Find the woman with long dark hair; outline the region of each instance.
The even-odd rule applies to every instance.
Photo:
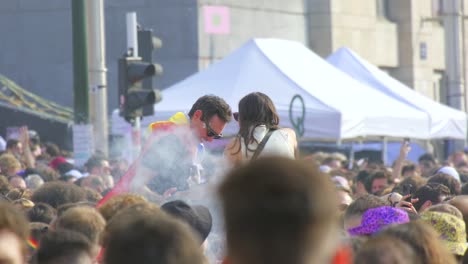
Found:
[[[293,159],[297,156],[297,144],[296,135],[293,129],[279,127],[279,117],[274,104],[270,98],[265,94],[259,92],[255,92],[247,95],[240,100],[238,105],[239,113],[234,113],[234,117],[239,124],[239,130],[236,137],[227,145],[224,153],[226,158],[233,163],[238,163],[242,161],[254,159],[260,156],[282,156],[289,157]]]

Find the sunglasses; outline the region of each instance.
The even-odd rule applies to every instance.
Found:
[[[223,137],[222,133],[218,134],[215,132],[214,131],[206,121],[204,124],[204,125],[207,130],[207,136],[210,137],[214,138],[215,139],[219,139]]]
[[[238,121],[239,115],[239,113],[238,112],[234,112],[233,115],[233,119],[234,117],[235,121]]]

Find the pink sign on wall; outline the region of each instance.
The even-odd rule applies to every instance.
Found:
[[[230,34],[230,15],[229,8],[225,6],[203,6],[204,20],[204,29],[205,33],[210,34]]]

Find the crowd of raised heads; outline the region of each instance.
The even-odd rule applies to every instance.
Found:
[[[216,184],[216,212],[210,205],[182,199],[176,195],[171,199],[154,201],[141,194],[121,193],[108,197],[118,186],[119,181],[131,168],[126,161],[109,159],[97,152],[81,167],[76,167],[68,155],[54,144],[41,142],[40,138],[23,127],[17,139],[7,141],[0,157],[0,263],[20,264],[25,263],[92,263],[115,264],[149,263],[176,264],[223,263],[227,264],[318,263],[332,264],[361,263],[377,264],[402,263],[441,264],[468,263],[466,222],[468,218],[468,156],[463,152],[452,153],[447,160],[440,161],[430,154],[421,155],[417,164],[406,160],[411,149],[407,143],[402,142],[400,154],[391,167],[365,160],[351,161],[343,154],[317,152],[305,157],[296,155],[289,145],[285,156],[268,155],[233,166]],[[215,257],[207,253],[207,248],[214,248],[210,239],[215,225],[223,227],[218,234]],[[200,123],[202,128],[210,128],[210,124],[205,121]]]

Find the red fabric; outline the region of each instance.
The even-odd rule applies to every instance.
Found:
[[[332,264],[352,264],[353,262],[352,251],[350,247],[348,246],[341,246],[338,250],[332,262]]]
[[[59,165],[67,162],[67,160],[63,157],[61,156],[59,156],[55,158],[49,163],[49,166],[55,170],[57,169]]]
[[[136,174],[141,159],[147,151],[149,146],[158,138],[156,137],[157,133],[156,132],[164,131],[169,132],[174,129],[177,125],[169,121],[163,121],[161,122],[156,122],[151,124],[150,128],[152,132],[149,137],[144,147],[141,151],[137,159],[134,161],[125,174],[114,187],[111,191],[106,194],[105,197],[98,202],[96,206],[98,208],[103,204],[110,198],[119,194],[125,193],[129,191],[130,184]]]

